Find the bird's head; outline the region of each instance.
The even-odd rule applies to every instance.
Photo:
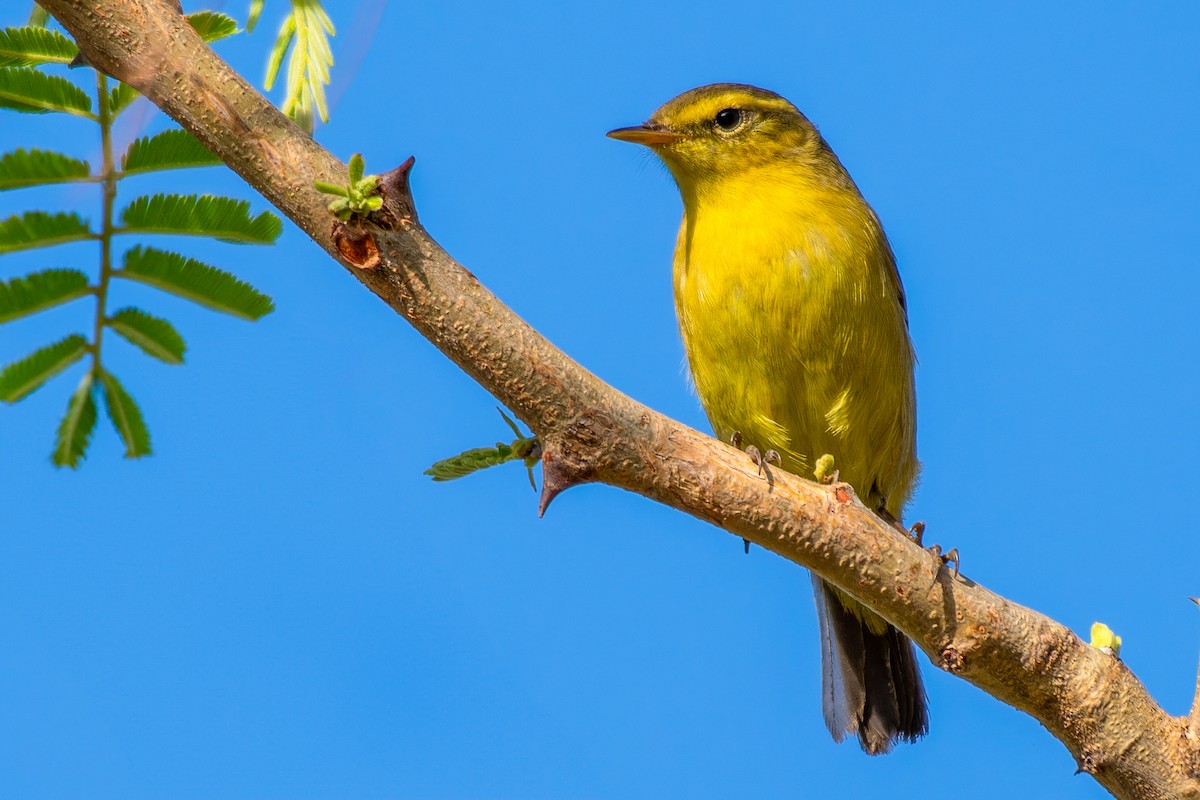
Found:
[[[666,164],[682,188],[717,181],[729,175],[775,164],[799,164],[816,161],[827,148],[816,129],[796,107],[776,93],[748,85],[727,83],[703,86],[681,94],[661,106],[644,124],[610,131],[608,137],[650,147]]]

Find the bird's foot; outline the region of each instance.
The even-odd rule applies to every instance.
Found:
[[[781,456],[777,450],[770,449],[763,453],[754,445],[749,445],[744,449],[751,459],[758,467],[758,474],[761,475],[768,469],[768,465],[773,465],[777,466],[781,464]]]
[[[759,468],[758,474],[762,474],[766,464],[779,464],[781,459],[777,451],[769,450],[765,455],[761,454],[758,448],[753,445],[747,445],[744,450],[750,458]],[[743,438],[740,431],[733,431],[728,442],[734,447],[742,449]],[[751,547],[751,542],[743,537],[744,553],[748,555]],[[771,476],[768,469],[767,476],[768,482],[771,482]]]
[[[911,527],[907,528],[889,512],[885,509],[879,509],[877,513],[891,525],[919,546],[923,546],[923,538],[926,528],[926,523],[922,521],[915,522]],[[953,548],[944,554],[940,545],[935,544],[926,549],[940,560],[942,566],[954,565],[953,569],[954,577],[958,578],[960,569],[958,548]]]
[[[766,470],[768,481],[771,477],[767,465],[780,465],[782,460],[779,452],[773,449],[769,449],[765,453],[761,452],[757,446],[750,444],[743,447],[744,451],[750,458],[753,463],[758,466],[758,474],[762,475]],[[742,448],[743,439],[740,431],[734,431],[730,437],[730,444],[735,447]]]
[[[927,548],[935,557],[939,559],[941,566],[948,566],[953,562],[953,574],[956,579],[959,577],[960,567],[960,560],[957,548],[953,548],[943,554],[941,545],[935,544]]]

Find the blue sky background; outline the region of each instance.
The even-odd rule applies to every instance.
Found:
[[[1105,796],[1038,723],[926,664],[933,725],[927,740],[876,760],[830,741],[820,720],[817,634],[809,581],[801,569],[684,515],[602,485],[570,490],[542,521],[522,470],[513,466],[440,486],[420,473],[435,459],[508,436],[490,397],[290,226],[273,249],[175,240],[183,251],[229,268],[275,297],[279,310],[253,326],[126,284],[115,298],[171,318],[190,343],[186,367],[168,368],[113,340],[107,357],[150,421],[156,455],[129,463],[103,418],[86,465],[76,473],[49,466],[53,433],[80,367],[0,416],[0,796],[28,798],[533,798],[918,796],[952,787],[978,798]],[[608,129],[641,121],[673,94],[713,80],[747,81],[784,93],[818,124],[883,219],[901,264],[917,351],[923,481],[909,515],[929,522],[929,539],[960,548],[965,575],[1082,633],[1100,619],[1125,637],[1124,659],[1168,711],[1184,714],[1190,702],[1200,641],[1196,476],[1200,185],[1195,4],[1006,4],[1003,10],[933,4],[724,3],[517,6],[478,2],[391,3],[329,4],[340,30],[334,118],[316,137],[343,159],[358,150],[377,172],[416,154],[414,188],[423,222],[443,245],[546,336],[619,389],[678,419],[703,428],[703,413],[684,383],[668,273],[680,205],[668,175],[637,149],[603,138]],[[48,145],[99,161],[88,122],[0,114],[0,150]],[[90,308],[82,302],[0,328],[0,363],[90,324]],[[126,182],[121,199],[157,190],[251,192],[217,168]],[[99,214],[95,190],[70,188],[0,194],[0,217],[35,206]],[[258,82],[282,4],[271,2],[259,31],[218,49]],[[0,258],[0,277],[54,264],[95,268],[91,245]],[[143,107],[121,135],[159,131],[169,121]]]

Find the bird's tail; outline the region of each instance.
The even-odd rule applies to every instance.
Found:
[[[927,701],[912,642],[884,620],[814,575],[813,579],[820,622],[822,657],[823,708],[826,725],[836,741],[840,742],[850,733],[856,734],[864,751],[872,756],[888,752],[897,740],[914,741],[928,731]]]

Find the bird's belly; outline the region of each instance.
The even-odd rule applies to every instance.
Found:
[[[676,276],[676,302],[685,349],[695,388],[717,436],[726,440],[737,430],[745,443],[780,452],[785,469],[808,477],[817,457],[832,454],[843,479],[852,484],[865,500],[874,493],[903,504],[915,470],[912,423],[911,364],[904,325],[854,302],[855,289],[824,275],[803,274],[803,270],[778,263],[731,268],[692,263]]]
[[[694,317],[681,308],[680,314],[688,363],[696,391],[717,436],[725,441],[737,430],[745,442],[763,450],[774,449],[782,455],[785,469],[806,475],[814,458],[821,454],[824,424],[819,408],[820,397],[828,393],[821,376],[805,376],[803,349],[774,336],[764,308],[742,302],[733,301],[718,308],[704,310]]]

